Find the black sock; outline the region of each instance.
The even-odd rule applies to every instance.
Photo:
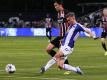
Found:
[[[51,35],[49,38],[50,42],[51,40]]]
[[[64,63],[65,64],[69,64],[68,59],[66,59]]]
[[[50,51],[52,52],[49,53],[53,58],[56,53],[54,50],[52,50]]]
[[[102,43],[102,46],[105,51],[107,51],[106,46],[106,44],[104,43]]]

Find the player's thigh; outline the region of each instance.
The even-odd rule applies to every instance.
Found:
[[[73,48],[71,48],[68,46],[61,46],[60,50],[63,54],[65,57],[72,53],[73,52]]]
[[[107,33],[103,32],[102,31],[101,38],[101,42],[105,42],[105,39],[107,35]]]
[[[61,47],[60,46],[60,42],[61,38],[59,37],[54,38],[51,42],[51,44],[52,44],[57,48]]]
[[[106,38],[107,34],[106,32],[102,32],[101,37],[102,38]]]
[[[101,38],[101,42],[105,42],[105,38]]]
[[[54,55],[56,56],[54,56],[57,62],[57,65],[60,65],[62,60],[64,60],[63,56],[64,58],[63,52],[59,51]]]
[[[58,66],[60,66],[60,68],[63,68],[64,63],[64,59],[60,59],[57,63]]]
[[[46,32],[48,32],[48,28],[46,28]]]
[[[68,57],[63,55],[65,54],[61,51],[60,52],[59,50],[55,56],[57,63],[58,66],[60,66],[60,68],[63,68],[63,65],[65,61],[67,58]]]
[[[58,61],[59,59],[60,61],[61,57],[64,57],[64,55],[62,51],[58,50],[56,54],[55,53],[55,57]]]
[[[51,43],[49,43],[46,49],[48,51],[52,50],[55,46]]]

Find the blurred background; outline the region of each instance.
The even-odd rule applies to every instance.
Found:
[[[15,32],[23,34],[24,32],[22,33],[23,30],[18,30],[22,32],[17,32],[18,31],[17,29],[13,30],[13,28],[40,28],[44,28],[44,23],[46,14],[49,13],[51,15],[52,19],[52,24],[53,28],[57,28],[57,19],[56,21],[57,15],[53,5],[53,0],[0,0],[0,31],[0,35],[3,36],[8,36],[10,32],[13,32],[14,36],[17,33]],[[106,0],[101,1],[97,0],[68,0],[62,0],[62,1],[64,4],[65,9],[76,12],[77,20],[87,27],[99,27],[99,21],[101,17],[101,15],[102,9],[106,7],[107,5],[107,4]],[[34,31],[35,33],[36,34],[40,34],[40,33],[34,30],[32,30],[34,35]],[[7,27],[8,28],[11,28],[11,30],[9,29],[11,31],[7,31]],[[32,36],[32,32],[30,30],[30,32]],[[30,35],[29,33],[28,37]],[[26,30],[29,31],[28,29]],[[44,32],[46,31],[41,31]],[[53,33],[55,33],[54,31]],[[54,37],[54,34],[53,35]]]

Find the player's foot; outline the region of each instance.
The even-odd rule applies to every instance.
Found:
[[[68,75],[72,72],[70,71],[65,71],[64,74],[66,75]]]
[[[104,55],[107,56],[107,50]]]
[[[45,69],[43,65],[40,70],[40,72],[42,75],[45,71]]]
[[[76,67],[77,71],[78,74],[83,75],[83,71],[78,67]]]

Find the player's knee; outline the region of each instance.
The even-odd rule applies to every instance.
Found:
[[[58,60],[57,63],[58,67],[61,69],[63,69],[63,62]]]
[[[51,44],[49,44],[46,49],[46,52],[48,53],[52,52],[50,51],[55,47]]]
[[[46,52],[49,53],[50,53],[52,49],[49,45],[46,49]]]
[[[55,54],[55,57],[58,61],[60,57],[60,55],[59,54]]]
[[[63,65],[59,63],[57,64],[60,69],[63,69]]]
[[[59,69],[64,69],[62,67],[58,66]]]
[[[105,42],[105,39],[103,38],[101,38],[101,42]]]
[[[105,41],[104,40],[101,41],[104,45]]]

